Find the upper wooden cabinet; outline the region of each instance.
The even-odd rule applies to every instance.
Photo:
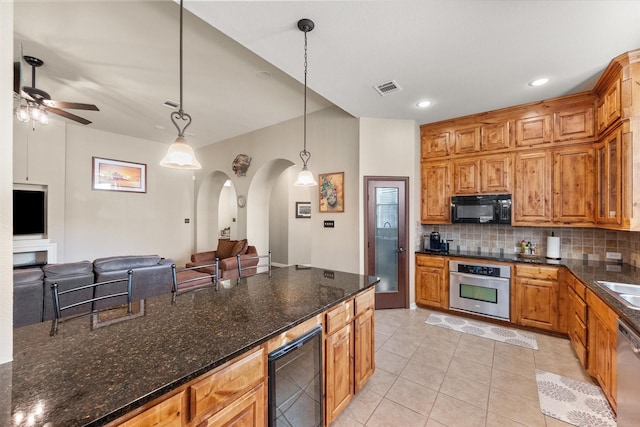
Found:
[[[582,107],[559,111],[554,114],[553,138],[554,142],[573,141],[578,140],[582,141],[594,137],[595,133],[594,126],[594,110],[592,106]]]
[[[594,191],[595,185],[594,168],[594,150],[590,145],[584,146],[567,147],[553,151],[553,219],[554,223],[591,226],[594,224],[594,202],[595,198]]]
[[[620,77],[613,80],[598,99],[597,104],[597,130],[600,135],[612,124],[621,117]]]
[[[550,114],[545,114],[543,115],[517,119],[515,122],[516,130],[515,145],[518,147],[529,146],[543,144],[551,142],[552,136],[552,118]]]
[[[455,141],[454,150],[455,154],[474,153],[480,151],[480,144],[481,136],[480,127],[476,126],[468,128],[455,130]]]
[[[435,131],[421,131],[421,158],[423,161],[435,157],[440,157],[449,155],[451,151],[452,141],[451,132],[447,130],[437,130]]]
[[[422,162],[421,167],[421,222],[427,224],[446,224],[450,222],[450,211],[451,213],[450,200],[451,191],[450,188],[450,164],[446,161],[441,161],[437,162]]]
[[[511,132],[512,127],[510,122],[485,123],[481,127],[481,141],[480,145],[481,151],[490,151],[510,148],[512,139]]]
[[[545,225],[552,223],[552,213],[551,209],[552,197],[551,187],[552,181],[551,151],[546,150],[516,152],[515,161],[515,188],[513,199],[512,225]]]
[[[511,154],[483,156],[471,158],[457,159],[452,161],[453,167],[453,195],[478,194],[495,194],[510,193],[512,176],[511,165]]]

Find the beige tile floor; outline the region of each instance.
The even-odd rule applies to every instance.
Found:
[[[332,425],[336,427],[367,426],[437,427],[442,426],[460,427],[473,426],[542,426],[557,427],[571,425],[541,414],[535,378],[535,369],[540,369],[583,381],[594,383],[576,358],[568,340],[543,334],[536,334],[539,350],[532,350],[425,324],[431,311],[419,308],[415,310],[376,310],[375,317],[376,371],[367,384]]]

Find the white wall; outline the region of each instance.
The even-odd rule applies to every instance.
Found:
[[[317,267],[357,273],[360,269],[362,254],[358,234],[360,217],[358,200],[361,183],[359,174],[358,141],[358,120],[336,107],[332,107],[309,115],[307,119],[307,148],[312,154],[309,166],[316,177],[320,173],[345,172],[345,213],[318,213],[318,200],[317,187],[310,190],[310,200],[312,204],[312,218],[308,220],[309,234],[300,237],[300,245],[306,245],[310,253],[309,262],[295,260],[291,263],[310,263]],[[302,117],[205,147],[197,151],[198,158],[204,168],[196,173],[196,191],[200,192],[200,187],[204,186],[211,174],[220,172],[230,173],[233,160],[239,153],[248,154],[253,159],[245,177],[230,176],[238,195],[247,195],[247,208],[238,210],[238,238],[244,238],[241,230],[245,230],[250,243],[259,242],[258,251],[267,251],[269,244],[264,224],[269,225],[269,196],[264,192],[272,193],[266,181],[277,177],[292,164],[301,165],[299,153],[302,149],[303,138],[303,123]],[[290,200],[291,205],[282,207],[282,215],[292,216],[295,200]],[[327,218],[335,221],[335,229],[323,229],[323,222]]]
[[[67,125],[66,154],[65,255],[63,262],[117,255],[144,254],[157,254],[183,264],[193,248],[193,220],[187,225],[184,220],[193,218],[193,181],[191,171],[171,169],[159,166],[159,161],[166,152],[167,145],[154,142],[96,130],[86,127]],[[134,193],[91,190],[92,156],[147,164],[147,193]]]
[[[419,132],[415,121],[386,119],[360,118],[359,123],[360,149],[360,191],[358,200],[361,213],[359,228],[359,243],[364,254],[364,195],[366,191],[363,186],[364,176],[388,176],[409,177],[409,222],[407,226],[409,230],[409,240],[407,247],[409,263],[409,280],[410,302],[411,306],[415,307],[415,258],[413,254],[413,244],[420,229],[419,213],[420,203],[419,146]],[[364,273],[364,258],[361,256],[360,273]]]
[[[13,97],[12,93],[13,81],[13,2],[6,2],[0,1],[0,163],[0,364],[11,361],[13,350],[13,278],[12,274],[13,266],[12,241],[12,185],[13,117]],[[3,411],[10,408],[2,408]]]

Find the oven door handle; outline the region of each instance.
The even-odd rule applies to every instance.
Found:
[[[488,279],[504,281],[508,281],[511,279],[509,278],[493,276],[488,276],[473,274],[457,272],[454,271],[449,273],[452,275],[468,278],[475,279],[483,279],[481,278]]]

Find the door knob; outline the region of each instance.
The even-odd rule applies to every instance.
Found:
[[[398,248],[397,252],[400,253],[404,253],[405,251],[406,250],[402,247]]]

